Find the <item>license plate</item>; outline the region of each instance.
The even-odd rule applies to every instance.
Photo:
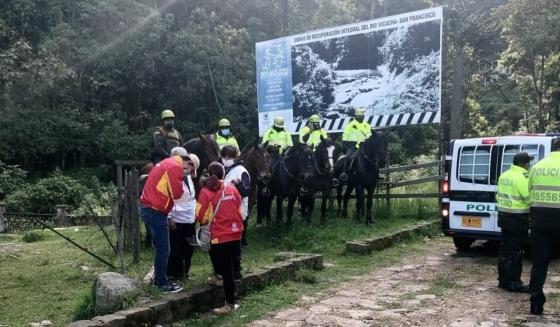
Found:
[[[462,226],[465,227],[470,227],[481,228],[481,219],[480,217],[464,216],[462,218]]]

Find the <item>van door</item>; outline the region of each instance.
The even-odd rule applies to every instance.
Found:
[[[534,157],[530,164],[531,167],[537,162],[545,157],[550,151],[551,138],[533,137],[505,137],[499,140],[500,146],[500,156],[498,164],[499,168],[499,172],[498,176],[509,169],[513,163],[513,157],[520,152],[525,152]],[[496,220],[495,230],[501,232],[501,229],[498,225]]]
[[[496,139],[486,145],[484,139],[468,139],[466,140],[457,140],[454,145],[452,167],[450,179],[450,201],[449,220],[450,228],[456,232],[481,235],[485,234],[492,235],[496,233],[495,229],[497,216],[495,210],[495,196],[497,176],[497,164],[499,157],[499,148],[496,144]]]

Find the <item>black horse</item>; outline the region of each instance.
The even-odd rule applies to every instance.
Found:
[[[310,147],[304,144],[298,144],[288,150],[286,154],[273,164],[271,168],[271,176],[268,182],[263,184],[259,191],[257,203],[257,222],[261,222],[264,216],[270,226],[270,211],[273,198],[276,197],[276,208],[277,212],[276,221],[279,225],[282,222],[283,210],[282,206],[284,198],[288,198],[287,224],[290,225],[292,221],[293,209],[298,194],[305,191],[306,187],[309,187],[308,182],[313,175],[313,153]]]
[[[343,205],[341,207],[342,197],[342,184],[337,185],[337,194],[338,214],[346,218],[347,212],[348,200],[353,189],[356,188],[356,212],[355,219],[360,221],[364,212],[364,190],[367,190],[366,217],[366,224],[373,223],[372,205],[373,203],[373,194],[376,188],[379,176],[379,168],[384,168],[386,164],[387,144],[385,135],[379,131],[375,131],[368,139],[361,144],[360,148],[352,155],[348,157],[341,157],[337,162],[335,166],[335,177],[338,178],[343,171],[345,167],[348,175],[348,179],[343,201]]]
[[[249,215],[256,200],[258,187],[256,186],[260,183],[268,182],[270,175],[270,171],[268,163],[269,161],[268,154],[262,145],[260,145],[258,141],[248,145],[241,151],[240,158],[243,162],[243,166],[247,169],[251,178],[251,193],[249,197]]]
[[[308,192],[300,197],[301,209],[301,214],[304,221],[310,223],[314,207],[315,198],[317,191],[321,191],[322,198],[321,207],[321,222],[326,219],[327,204],[331,196],[334,165],[333,158],[335,147],[334,143],[331,138],[326,138],[321,137],[321,141],[314,152],[314,172],[313,177],[306,183],[311,186]]]

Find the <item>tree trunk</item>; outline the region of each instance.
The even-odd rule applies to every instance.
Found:
[[[280,6],[281,4],[281,16],[282,14],[281,21],[282,24],[281,29],[281,35],[285,35],[287,33],[288,29],[288,25],[289,5],[289,0],[282,0]]]
[[[462,111],[463,97],[464,66],[465,60],[465,56],[462,49],[455,58],[453,66],[453,73],[452,96],[449,129],[449,139],[457,139],[462,137],[463,121],[463,109]]]

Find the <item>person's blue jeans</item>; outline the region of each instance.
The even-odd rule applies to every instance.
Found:
[[[152,240],[155,251],[154,265],[156,285],[161,286],[167,285],[168,281],[166,273],[167,269],[167,264],[170,251],[169,234],[167,216],[161,212],[149,208],[143,207],[141,210],[141,216],[144,222],[149,229],[152,236]]]

